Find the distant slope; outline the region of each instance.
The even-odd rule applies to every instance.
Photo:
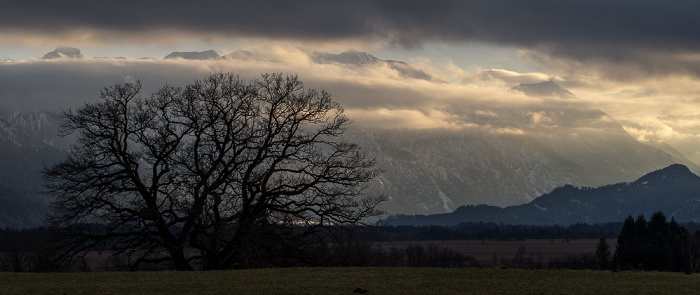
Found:
[[[33,136],[30,132],[3,119],[0,119],[0,227],[10,226],[14,228],[35,227],[40,225],[45,214],[48,210],[50,201],[41,193],[43,189],[43,181],[40,171],[44,165],[48,165],[57,161],[62,158],[64,154],[59,148],[49,145]],[[15,119],[28,123],[27,127],[34,126],[38,133],[44,128],[38,128],[37,125],[25,120],[32,116],[20,120],[18,115]]]
[[[594,188],[580,188],[569,185],[557,188],[527,204],[503,208],[483,205],[477,206],[462,206],[452,213],[431,215],[396,215],[387,219],[388,224],[397,225],[401,224],[420,225],[431,224],[452,225],[464,222],[501,222],[509,224],[555,224],[566,225],[579,222],[598,223],[621,221],[631,214],[634,218],[641,213],[648,217],[655,211],[661,211],[680,222],[700,222],[700,178],[683,165],[676,164],[650,173],[631,183],[621,183]]]
[[[383,60],[365,52],[355,51],[347,51],[339,54],[335,54],[324,52],[314,52],[310,54],[311,59],[317,63],[323,64],[334,63],[356,66],[379,65],[385,65],[399,73],[402,77],[432,81],[436,80],[431,75],[419,69],[401,61],[387,60]],[[435,81],[439,83],[444,81]]]
[[[560,107],[535,109],[491,109],[488,116],[477,110],[455,110],[479,125],[488,127],[453,130],[404,130],[373,128],[356,128],[349,131],[348,138],[363,147],[385,171],[374,184],[375,191],[387,194],[391,199],[383,204],[390,213],[429,214],[450,212],[463,205],[483,204],[503,207],[528,203],[543,194],[566,184],[578,186],[596,187],[613,183],[633,181],[647,173],[677,163],[685,165],[697,172],[700,168],[679,154],[673,154],[639,142],[628,134],[613,118],[598,110],[583,110]]]
[[[178,58],[190,60],[218,60],[223,58],[215,51],[213,50],[206,50],[208,51],[196,52],[173,52],[164,57],[166,59],[173,59]]]
[[[544,97],[557,97],[566,98],[575,97],[572,93],[567,90],[560,87],[559,85],[552,81],[546,81],[548,82],[533,83],[529,84],[523,83],[510,89],[518,92],[519,91],[529,96]]]
[[[55,59],[60,58],[77,59],[81,59],[84,57],[80,49],[66,46],[58,46],[54,51],[46,53],[41,59]]]
[[[61,114],[58,112],[36,111],[13,111],[8,109],[0,108],[0,119],[10,124],[9,125],[43,143],[61,149],[66,149],[75,139],[75,135],[60,136],[59,131],[61,123]]]

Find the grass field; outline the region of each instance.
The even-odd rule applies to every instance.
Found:
[[[173,294],[351,294],[358,287],[369,291],[365,294],[696,294],[700,289],[700,274],[687,275],[680,273],[646,272],[574,271],[568,270],[460,269],[410,268],[287,268],[283,269],[265,269],[200,272],[104,272],[82,273],[0,273],[0,294]]]

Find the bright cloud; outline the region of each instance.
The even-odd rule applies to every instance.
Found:
[[[548,81],[556,81],[560,82],[565,79],[554,75],[550,75],[542,73],[530,72],[532,73],[520,73],[503,69],[487,69],[481,71],[478,73],[464,78],[464,83],[501,83],[505,86],[507,85],[514,86],[523,83],[529,84],[532,83],[536,83]]]
[[[410,109],[392,109],[381,108],[372,110],[354,109],[346,110],[347,115],[353,119],[356,125],[363,127],[374,127],[392,129],[441,129],[458,130],[477,127],[475,124],[462,121],[460,117],[447,113],[438,110],[422,111]]]

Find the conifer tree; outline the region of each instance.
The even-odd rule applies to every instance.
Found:
[[[601,237],[596,247],[596,251],[595,253],[599,263],[600,268],[604,270],[609,269],[610,265],[611,254],[609,245],[606,240],[604,236],[602,237]]]

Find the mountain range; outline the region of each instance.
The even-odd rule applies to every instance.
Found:
[[[375,192],[387,194],[390,198],[384,206],[392,214],[433,214],[450,212],[463,205],[482,204],[501,207],[524,204],[565,184],[584,187],[595,187],[613,183],[633,181],[647,173],[677,163],[682,164],[697,172],[699,167],[668,146],[662,149],[639,142],[627,133],[617,121],[599,110],[583,110],[558,106],[527,109],[492,108],[487,115],[480,115],[478,111],[456,110],[467,115],[473,120],[482,120],[479,125],[491,128],[469,128],[457,130],[395,130],[376,128],[363,128],[351,129],[348,136],[367,151],[385,171],[375,182]],[[540,124],[532,124],[534,118],[542,118]]]
[[[347,66],[363,67],[368,66],[386,66],[398,72],[403,77],[438,82],[444,82],[434,78],[429,74],[402,61],[388,60],[383,60],[365,52],[355,51],[350,50],[337,54],[316,51],[309,53],[310,59],[319,64],[329,64],[333,63],[340,64]],[[225,59],[242,60],[256,58],[253,54],[247,51],[241,50],[237,50],[225,55],[219,55],[215,50],[208,50],[199,52],[172,52],[163,58],[168,59],[203,60],[227,60]]]
[[[700,178],[685,166],[679,164],[675,164],[647,174],[633,182],[625,182],[593,188],[568,185],[562,186],[526,204],[504,208],[484,205],[471,205],[459,207],[452,213],[429,215],[397,215],[387,218],[385,223],[392,225],[454,225],[464,222],[492,222],[510,224],[567,225],[578,223],[592,223],[621,222],[628,216],[636,217],[641,214],[647,217],[658,210],[680,222],[700,222]]]
[[[429,81],[438,82],[444,82],[434,78],[429,74],[402,61],[388,60],[383,60],[365,52],[355,51],[348,51],[337,54],[315,51],[309,55],[313,61],[320,64],[334,63],[359,67],[366,66],[386,66],[398,72],[403,77]]]
[[[600,110],[583,108],[563,102],[559,104],[522,107],[494,105],[487,108],[464,104],[443,111],[450,116],[470,123],[461,128],[447,129],[389,129],[382,126],[351,126],[346,133],[346,139],[361,146],[385,172],[372,182],[369,192],[386,194],[390,199],[382,205],[390,215],[438,214],[464,210],[465,206],[482,205],[491,209],[528,204],[566,185],[573,187],[599,187],[614,183],[629,183],[650,172],[678,163],[698,174],[700,168],[671,147],[661,143],[653,146],[640,142],[628,134],[619,122]],[[29,227],[39,225],[50,198],[41,194],[42,181],[38,172],[42,166],[58,161],[74,138],[57,136],[61,116],[52,112],[0,110],[0,207],[0,227]],[[404,77],[440,83],[444,83],[422,70],[400,61],[383,60],[364,52],[347,51],[342,53],[310,52],[308,57],[314,62],[324,64],[331,63],[349,67],[390,67]],[[516,85],[510,89],[531,96],[555,96],[574,100],[575,96],[552,81]],[[251,59],[258,58],[250,52],[238,50],[223,56],[210,50],[199,52],[174,52],[166,57],[199,60]],[[82,58],[79,48],[59,47],[45,58]]]

